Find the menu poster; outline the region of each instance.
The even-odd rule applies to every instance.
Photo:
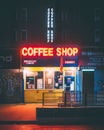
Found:
[[[41,79],[37,79],[37,89],[42,89],[43,84],[42,86],[43,83],[43,80]]]
[[[34,81],[35,83],[34,77],[26,77],[26,88],[29,89],[35,89],[35,88]]]
[[[52,84],[52,78],[48,78],[48,84]]]

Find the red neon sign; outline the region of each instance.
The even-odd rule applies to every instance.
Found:
[[[78,52],[78,48],[74,47],[75,48],[68,47],[70,48],[62,48],[58,47],[56,50],[56,55],[59,56],[75,56]]]
[[[78,48],[76,47],[64,47],[66,48],[62,47],[52,48],[53,47],[49,48],[45,47],[47,48],[38,47],[40,48],[34,47],[23,47],[22,50],[22,56],[55,56],[53,55],[60,56],[76,56],[74,55],[78,54]]]
[[[54,55],[53,52],[53,48],[36,48],[28,47],[30,48],[24,47],[22,50],[22,55],[25,56],[53,56]]]

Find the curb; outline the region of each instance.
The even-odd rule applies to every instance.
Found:
[[[37,124],[37,121],[32,121],[34,120],[30,121],[32,120],[28,121],[0,121],[0,125],[6,125],[19,124]]]

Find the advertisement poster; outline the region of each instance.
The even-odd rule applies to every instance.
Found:
[[[34,77],[26,77],[26,88],[29,89],[35,89],[35,88],[34,81],[35,83]]]
[[[42,89],[43,84],[43,80],[41,79],[37,79],[37,89]]]

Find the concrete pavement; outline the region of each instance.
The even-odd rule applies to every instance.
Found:
[[[15,124],[16,123],[24,123],[22,122],[29,123],[35,123],[36,119],[36,108],[39,107],[37,108],[46,107],[41,105],[43,104],[31,103],[27,104],[27,103],[25,104],[0,104],[0,124],[6,123],[7,124],[11,123],[11,122]],[[45,106],[48,107],[53,107],[51,106]]]
[[[4,105],[0,105],[0,121],[29,121],[32,120],[30,121],[36,120],[36,104],[2,104]],[[41,108],[41,104],[38,104],[38,108],[40,106]]]
[[[23,103],[25,104],[0,104],[0,125],[4,125],[19,124],[32,124],[30,125],[35,124],[39,124],[39,120],[36,120],[36,108],[54,108],[52,107],[57,108],[57,106],[42,106],[42,104],[32,103],[26,104],[28,103]],[[104,111],[104,107],[101,109],[101,108],[98,110],[99,109],[95,109],[98,111],[95,111],[96,115],[96,117],[98,117],[99,111],[100,110],[101,110],[103,111],[100,111],[100,116],[102,113],[101,119],[99,116],[98,120],[102,122],[102,120],[104,125],[104,120],[103,122],[104,116],[103,118]],[[48,116],[47,115],[47,114],[43,116],[43,121],[46,121],[46,117],[48,117],[51,116],[51,119],[53,115],[54,117],[55,114],[52,115],[52,113],[50,114],[48,114]],[[82,112],[82,110],[79,114],[79,112],[75,114],[77,116],[81,114]],[[71,124],[77,124],[77,121],[73,120],[73,123]],[[60,124],[63,125],[60,122],[56,122],[55,124],[58,123],[56,124]],[[72,114],[68,114],[71,115],[68,117],[72,116],[73,117],[73,111]],[[70,122],[68,119],[68,124],[70,124]],[[71,111],[75,109],[72,108],[72,110],[70,109]],[[69,119],[72,121],[72,118]],[[59,111],[61,110],[59,107]],[[63,114],[62,110],[61,113],[62,114]],[[58,113],[56,113],[56,115],[57,116]],[[49,120],[47,120],[48,122],[49,124]],[[77,112],[76,109],[75,112]],[[54,122],[52,122],[53,124],[54,124]],[[75,119],[77,118],[74,118],[74,120]],[[40,109],[42,110],[44,109]],[[93,111],[93,108],[92,109]],[[41,116],[41,113],[40,114]]]

